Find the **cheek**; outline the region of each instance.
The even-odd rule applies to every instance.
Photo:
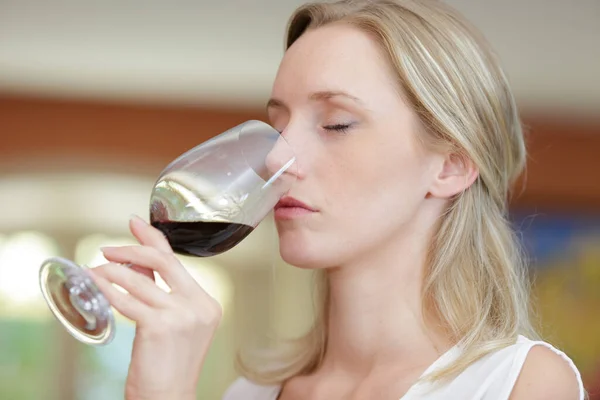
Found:
[[[339,230],[347,232],[367,232],[373,236],[373,230],[389,231],[385,226],[395,227],[409,220],[426,194],[427,171],[422,158],[408,146],[393,146],[388,145],[364,147],[364,151],[354,152],[353,157],[332,167],[331,175],[327,180],[327,193],[339,222]]]
[[[333,188],[343,194],[349,204],[361,204],[365,201],[381,203],[388,197],[396,197],[396,200],[401,202],[403,198],[413,197],[424,190],[424,186],[426,170],[423,161],[412,151],[401,148],[387,148],[378,146],[376,150],[366,149],[357,153],[351,159],[337,165],[337,177],[331,179]]]
[[[321,268],[347,262],[360,254],[371,250],[400,227],[406,225],[418,204],[421,190],[418,189],[421,171],[416,167],[414,158],[404,152],[391,152],[389,148],[387,153],[377,153],[369,151],[345,152],[346,157],[331,152],[318,163],[319,167],[312,170],[311,187],[315,189],[323,215],[309,224],[292,228],[279,226],[281,256],[287,262],[298,267],[313,268]]]

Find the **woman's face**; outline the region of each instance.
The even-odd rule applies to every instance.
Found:
[[[300,267],[319,268],[338,266],[368,256],[418,228],[417,217],[441,162],[440,156],[427,151],[417,141],[418,121],[414,113],[402,99],[390,67],[374,41],[366,34],[355,28],[339,24],[308,31],[287,50],[277,74],[268,108],[270,122],[290,143],[297,155],[297,179],[288,196],[307,205],[311,210],[295,207],[289,202],[287,207],[276,207],[275,216],[280,239],[280,252],[286,262]]]

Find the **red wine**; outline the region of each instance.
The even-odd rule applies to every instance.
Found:
[[[224,252],[232,248],[239,243],[255,229],[248,225],[225,222],[210,222],[202,221],[188,222],[166,221],[152,221],[152,225],[163,233],[167,238],[174,251],[181,254],[203,257],[213,256]]]

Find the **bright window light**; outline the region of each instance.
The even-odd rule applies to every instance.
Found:
[[[40,288],[38,278],[39,269],[43,261],[47,258],[59,255],[59,249],[55,241],[43,234],[38,232],[27,231],[13,234],[0,242],[0,297],[9,304],[9,308],[18,309],[34,305],[38,306],[43,304],[43,298]]]

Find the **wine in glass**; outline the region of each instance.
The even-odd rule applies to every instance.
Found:
[[[208,257],[220,254],[234,247],[250,234],[289,189],[295,180],[296,159],[291,148],[280,133],[267,124],[251,119],[189,150],[170,163],[161,173],[153,187],[150,198],[150,223],[164,233],[175,253],[200,257]],[[40,268],[40,286],[45,300],[53,314],[72,336],[84,343],[94,345],[108,344],[113,338],[115,331],[114,317],[110,305],[87,273],[85,266],[81,266],[68,259],[54,257],[45,261]]]

